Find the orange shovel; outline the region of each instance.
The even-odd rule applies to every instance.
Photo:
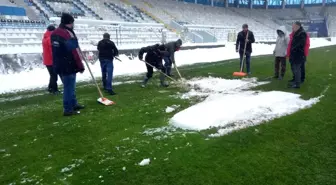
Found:
[[[246,76],[248,74],[244,72],[243,71],[244,62],[246,58],[245,53],[246,53],[247,41],[246,41],[248,38],[249,32],[247,32],[245,42],[243,54],[243,59],[240,64],[241,65],[240,72],[235,72],[234,71],[233,76],[242,77]]]

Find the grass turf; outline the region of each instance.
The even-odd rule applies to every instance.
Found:
[[[177,87],[161,88],[157,86],[158,79],[153,79],[147,89],[141,89],[138,84],[125,84],[117,86],[116,91],[121,94],[110,98],[118,103],[111,107],[105,107],[96,103],[97,95],[96,89],[92,86],[78,87],[77,94],[79,101],[87,106],[80,116],[68,118],[62,117],[61,97],[46,95],[41,95],[19,100],[0,102],[0,184],[83,184],[94,185],[98,184],[117,185],[129,184],[146,185],[184,184],[189,185],[247,184],[251,185],[314,184],[327,185],[336,184],[336,144],[335,140],[336,120],[336,91],[333,67],[334,54],[336,47],[312,49],[307,65],[307,80],[300,90],[287,90],[287,81],[292,73],[288,69],[285,81],[274,80],[269,84],[257,88],[264,90],[279,90],[299,93],[308,98],[319,96],[325,88],[330,87],[320,102],[309,109],[303,110],[291,115],[274,120],[268,123],[238,131],[222,137],[207,139],[207,132],[184,133],[178,130],[163,133],[143,134],[150,128],[158,128],[167,125],[169,119],[175,113],[165,114],[165,107],[175,104],[182,105],[178,110],[182,110],[194,103],[171,97],[181,90]],[[211,75],[217,77],[232,78],[232,72],[237,70],[237,60],[222,62],[207,64],[198,64],[181,68],[181,73],[188,78]],[[273,56],[253,57],[252,74],[262,80],[273,75]],[[145,158],[151,158],[151,165],[139,167],[138,163]],[[18,95],[2,95],[2,98],[10,98]],[[32,94],[31,91],[20,95]]]

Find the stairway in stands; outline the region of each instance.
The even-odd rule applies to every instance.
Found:
[[[73,3],[79,7],[80,9],[86,13],[86,15],[89,14],[93,16],[95,18],[99,20],[103,20],[103,18],[101,17],[96,13],[89,7],[80,0],[73,0]]]

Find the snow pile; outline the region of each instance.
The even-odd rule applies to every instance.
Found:
[[[170,122],[171,125],[184,129],[191,130],[203,130],[215,127],[215,128],[219,128],[218,133],[209,136],[219,136],[224,135],[233,131],[255,125],[296,112],[301,109],[307,108],[317,103],[322,96],[306,100],[301,99],[299,94],[276,91],[265,92],[255,91],[242,91],[246,89],[260,85],[265,83],[258,83],[255,78],[250,81],[244,80],[229,80],[217,78],[205,78],[189,82],[189,84],[194,85],[195,88],[190,92],[183,95],[182,98],[188,98],[196,96],[206,96],[204,101],[188,108],[174,115]]]
[[[142,166],[149,165],[150,161],[149,157],[148,159],[143,159],[139,164],[139,166]]]
[[[175,110],[181,106],[177,105],[171,105],[173,106],[168,106],[165,111],[166,113],[170,113],[175,111]]]

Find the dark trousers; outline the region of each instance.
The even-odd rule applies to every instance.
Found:
[[[64,88],[63,97],[63,104],[64,112],[65,112],[69,113],[72,112],[74,108],[77,104],[76,94],[75,90],[76,86],[76,74],[73,74],[69,75],[63,75],[61,76]]]
[[[250,73],[251,72],[250,68],[250,64],[251,54],[245,53],[246,58],[245,61],[246,65],[246,69],[247,73]],[[241,65],[243,65],[243,70],[244,72],[244,65],[245,65],[242,61],[244,57],[243,56],[243,52],[239,52],[240,55],[240,67],[242,67]]]
[[[48,91],[52,93],[55,92],[59,91],[58,90],[58,86],[57,83],[58,77],[56,73],[54,71],[53,66],[46,66],[50,76],[49,80]]]
[[[153,74],[153,67],[147,64],[146,63],[147,72],[146,77],[144,81],[144,83],[147,83],[150,78],[152,78]],[[165,73],[166,69],[165,67],[161,66],[162,67],[158,66],[152,65],[154,66],[158,69],[162,70],[161,71],[162,73],[160,74],[160,79],[161,83],[163,83],[165,79],[165,75],[163,74],[161,74],[164,73]]]
[[[276,57],[275,60],[275,67],[274,65],[275,73],[275,77],[279,77],[279,71],[282,78],[283,77],[284,77],[286,70],[286,58],[284,57]]]
[[[292,71],[294,76],[293,79],[294,79],[294,83],[298,86],[300,86],[301,82],[302,65],[302,63],[292,63],[291,66]]]
[[[170,57],[165,57],[163,58],[165,63],[164,62],[165,72],[168,76],[171,76],[172,62],[170,59]]]
[[[102,75],[102,81],[104,89],[108,90],[112,90],[113,71],[114,70],[113,61],[113,60],[104,59],[100,59],[100,63]]]
[[[307,62],[303,62],[302,64],[301,62],[300,70],[301,68],[301,72],[300,79],[301,77],[301,82],[304,82],[305,80],[306,75],[305,72],[305,63]],[[293,78],[291,79],[295,80],[295,76],[293,71]],[[291,62],[291,67],[293,65]]]

